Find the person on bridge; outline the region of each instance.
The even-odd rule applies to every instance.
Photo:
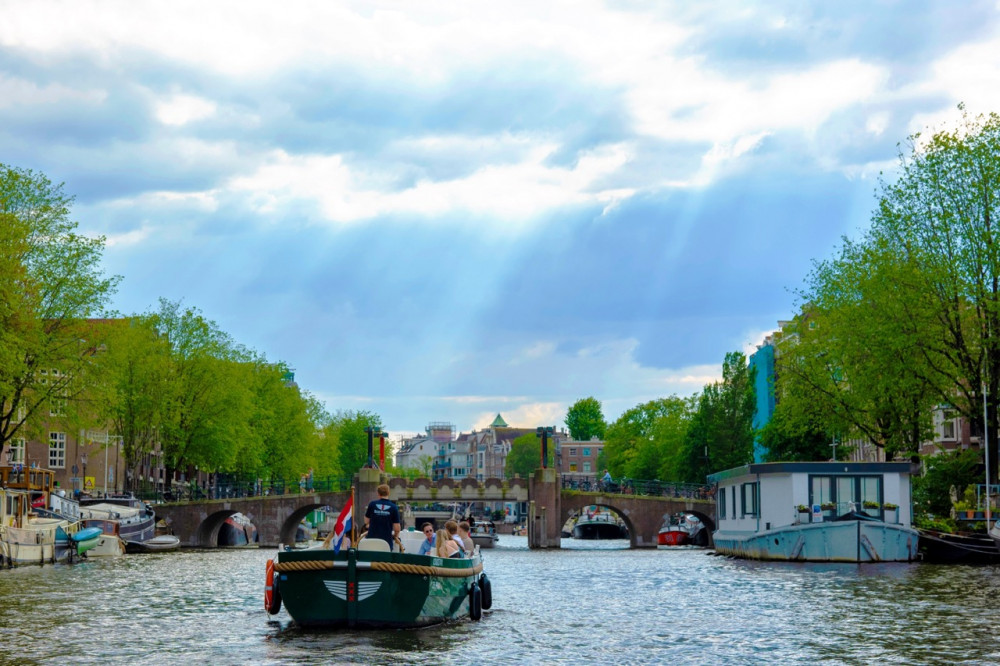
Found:
[[[380,538],[386,541],[392,549],[401,528],[399,511],[397,505],[388,498],[390,492],[389,485],[382,484],[377,487],[378,498],[370,502],[365,512],[365,522],[368,538]]]

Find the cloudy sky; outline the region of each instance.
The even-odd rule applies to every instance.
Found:
[[[84,232],[106,236],[105,270],[124,277],[114,306],[124,314],[154,310],[161,296],[198,309],[241,343],[295,368],[297,382],[332,410],[374,410],[392,433],[421,431],[431,421],[448,421],[462,431],[486,425],[499,411],[512,426],[561,425],[568,405],[587,395],[601,399],[609,421],[637,403],[669,395],[689,396],[719,376],[726,352],[751,349],[797,306],[794,294],[816,259],[828,258],[840,239],[867,227],[880,171],[892,176],[901,142],[916,129],[953,126],[960,101],[974,113],[1000,111],[1000,4],[993,2],[574,2],[142,2],[0,1],[0,163],[41,171],[77,197],[73,215]]]

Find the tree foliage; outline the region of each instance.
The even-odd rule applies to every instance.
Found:
[[[609,426],[605,437],[604,462],[613,476],[643,479],[673,478],[677,464],[677,458],[691,415],[693,400],[673,396],[641,404],[628,410]]]
[[[504,472],[507,478],[512,478],[515,474],[525,478],[530,477],[536,469],[541,468],[541,439],[537,433],[526,433],[514,439],[511,445],[511,449],[506,458]],[[555,446],[550,437],[548,445],[548,466],[553,468]]]
[[[802,365],[785,365],[779,370],[798,377],[786,384],[796,392],[812,381],[816,389],[801,399],[820,401],[838,424],[890,450],[912,452],[927,435],[929,406],[950,404],[973,425],[973,433],[982,432],[984,388],[988,398],[989,431],[997,432],[996,398],[1000,385],[1000,246],[995,212],[1000,194],[1000,115],[971,117],[963,112],[963,122],[953,130],[909,137],[910,155],[900,155],[900,177],[893,183],[883,181],[871,228],[856,242],[845,241],[837,260],[818,264],[802,296],[820,325],[830,331],[816,338],[816,348],[784,357]],[[997,461],[995,440],[990,443],[991,461]],[[827,375],[814,371],[825,363]]]
[[[706,386],[698,399],[697,407],[685,436],[678,471],[682,480],[693,483],[703,483],[709,473],[743,465],[752,461],[754,433],[752,423],[756,400],[754,385],[754,371],[748,364],[745,355],[740,352],[729,352],[724,359],[722,381]]]
[[[367,411],[346,411],[336,412],[324,428],[326,452],[332,457],[328,462],[336,464],[330,472],[336,476],[350,477],[368,462],[368,434],[365,429],[370,428],[382,430],[382,419],[375,413]],[[378,440],[373,440],[373,455],[377,457]]]
[[[85,320],[102,314],[120,278],[103,276],[100,266],[105,238],[82,236],[75,231],[78,224],[68,218],[73,199],[41,173],[0,164],[0,455],[11,439],[31,434],[27,427],[49,417],[50,412],[62,413],[73,408],[93,377],[88,371],[102,331]]]
[[[578,441],[589,441],[595,437],[600,440],[604,439],[607,425],[603,414],[601,403],[593,396],[578,400],[568,409],[565,421],[572,438]]]

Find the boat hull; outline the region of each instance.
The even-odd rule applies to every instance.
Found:
[[[915,530],[900,525],[860,520],[839,520],[828,522],[794,525],[757,533],[717,531],[713,535],[715,551],[720,554],[749,559],[768,560],[863,563],[868,562],[911,561],[917,559],[919,535]]]
[[[298,625],[303,627],[410,628],[426,626],[470,616],[470,589],[483,569],[479,556],[467,559],[446,559],[406,554],[350,550],[336,554],[331,550],[280,551],[275,564],[277,590],[287,612]]]
[[[473,534],[471,538],[474,544],[478,546],[482,549],[493,549],[498,540],[498,535],[477,535]]]
[[[627,538],[627,533],[625,529],[616,523],[610,522],[584,522],[578,521],[573,530],[573,538],[587,540],[622,539]]]
[[[936,563],[992,564],[1000,562],[1000,551],[992,538],[986,535],[960,535],[937,532],[930,530],[919,530],[920,538],[919,549],[923,562]]]
[[[783,560],[799,562],[910,562],[916,559],[919,536],[916,530],[888,523],[862,520],[838,520],[829,522],[794,525],[757,533],[716,531],[712,536],[717,554],[754,560]]]
[[[142,542],[126,541],[126,553],[145,553],[168,552],[180,549],[180,541],[178,537],[171,535],[160,535]]]
[[[679,546],[689,544],[689,536],[687,532],[678,530],[670,530],[668,531],[662,531],[658,533],[658,546]]]

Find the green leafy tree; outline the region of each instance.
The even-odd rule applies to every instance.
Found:
[[[365,428],[382,429],[381,419],[377,414],[366,411],[343,411],[335,413],[324,429],[326,437],[336,452],[337,468],[337,475],[344,477],[351,477],[368,462],[368,434]],[[373,441],[373,456],[377,456],[377,441]]]
[[[606,434],[604,451],[606,466],[614,477],[625,477],[643,479],[670,478],[676,465],[676,458],[690,419],[691,401],[672,396],[642,404],[628,410],[609,426]]]
[[[828,459],[833,452],[832,447],[833,438],[825,429],[827,425],[822,418],[812,419],[809,414],[798,414],[789,416],[788,402],[777,403],[775,411],[770,420],[759,432],[759,439],[765,451],[765,462],[788,461],[815,461]]]
[[[40,173],[0,164],[0,456],[13,438],[26,436],[28,423],[40,424],[42,413],[47,421],[50,411],[70,410],[94,378],[88,371],[100,342],[101,327],[85,320],[102,314],[118,284],[119,277],[106,278],[99,267],[105,240],[76,234],[77,223],[68,218],[73,199]]]
[[[589,441],[595,437],[600,440],[605,438],[606,424],[601,404],[595,397],[589,397],[576,401],[568,410],[565,421],[571,436],[578,441]]]
[[[724,359],[722,381],[706,386],[698,400],[698,406],[685,437],[679,469],[682,479],[694,483],[703,483],[708,473],[740,466],[751,462],[753,457],[753,434],[752,419],[756,404],[754,384],[754,370],[748,366],[745,355],[740,352],[729,352]]]
[[[241,443],[253,436],[247,416],[252,411],[253,395],[246,371],[240,364],[249,360],[246,352],[235,345],[227,334],[193,308],[181,310],[179,303],[161,300],[159,312],[151,318],[159,334],[168,344],[170,351],[168,383],[160,434],[160,442],[169,485],[174,472],[194,467],[206,470],[234,470]]]
[[[126,477],[127,489],[134,489],[132,482],[137,476],[137,467],[143,456],[151,452],[157,441],[167,395],[166,390],[169,373],[169,349],[165,340],[158,335],[149,317],[134,317],[115,321],[108,324],[105,349],[95,357],[98,380],[88,394],[91,409],[97,420],[121,437],[123,455],[127,472]]]
[[[952,507],[951,494],[954,489],[960,499],[962,495],[962,490],[971,484],[979,483],[984,475],[979,451],[968,449],[963,451],[944,451],[932,456],[925,456],[924,461],[926,470],[924,475],[913,479],[913,504],[915,513],[925,516],[948,517]]]
[[[514,439],[511,445],[511,449],[506,458],[504,471],[506,478],[512,478],[515,474],[525,478],[530,477],[536,469],[541,468],[541,440],[537,433],[527,433]],[[548,449],[548,466],[553,468],[555,447],[550,438]]]
[[[953,130],[909,137],[910,155],[900,155],[900,177],[893,182],[883,182],[870,229],[855,243],[846,242],[837,260],[819,265],[805,294],[806,301],[817,306],[821,315],[845,318],[831,323],[828,367],[839,371],[845,384],[830,404],[842,406],[836,415],[882,447],[914,451],[916,442],[926,437],[928,404],[950,405],[973,425],[973,432],[982,432],[984,392],[987,397],[987,420],[990,432],[997,432],[997,397],[1000,386],[1000,251],[995,213],[1000,195],[1000,115],[971,117],[963,110],[963,121]],[[997,465],[996,438],[989,443],[992,465]],[[829,380],[814,379],[823,392],[830,394]],[[813,364],[821,362],[818,352],[812,355]]]

